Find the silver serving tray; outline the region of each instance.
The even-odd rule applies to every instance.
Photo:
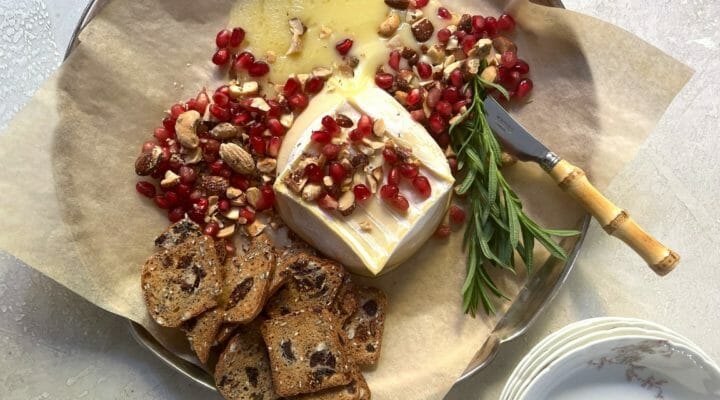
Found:
[[[499,321],[483,346],[475,355],[467,368],[458,379],[457,383],[467,380],[491,363],[501,344],[511,341],[524,334],[551,302],[573,268],[579,254],[591,220],[590,215],[586,215],[576,228],[582,233],[576,237],[566,238],[560,243],[569,255],[565,262],[551,258],[533,275],[519,292],[517,297],[508,310]],[[132,321],[128,321],[130,333],[136,341],[169,366],[198,384],[212,391],[216,391],[213,377],[204,369],[180,357],[163,346],[143,327]],[[79,33],[109,0],[91,0],[82,15],[65,54],[66,59],[77,43]],[[535,2],[551,6],[565,8],[560,0],[535,0]]]

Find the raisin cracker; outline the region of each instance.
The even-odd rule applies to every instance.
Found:
[[[264,233],[251,239],[247,250],[244,254],[235,256],[227,260],[224,266],[225,293],[227,300],[225,316],[225,322],[239,323],[243,324],[252,321],[262,310],[269,295],[268,289],[271,275],[275,267],[275,254],[269,238]]]
[[[345,322],[344,331],[348,339],[348,352],[357,364],[363,366],[368,366],[375,365],[378,360],[381,348],[381,343],[387,307],[387,300],[385,295],[380,289],[369,287],[357,287],[358,303],[358,307],[354,314]]]

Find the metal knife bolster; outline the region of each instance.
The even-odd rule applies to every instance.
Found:
[[[485,113],[490,127],[502,144],[505,150],[517,156],[520,160],[537,162],[540,166],[547,171],[552,170],[561,159],[535,138],[518,122],[491,96],[487,96],[484,102]]]

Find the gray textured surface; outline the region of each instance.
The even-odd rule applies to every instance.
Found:
[[[636,158],[613,183],[606,194],[634,213],[643,225],[684,256],[680,269],[663,280],[652,275],[637,257],[593,225],[577,268],[549,310],[525,336],[503,347],[493,364],[469,383],[453,392],[460,399],[496,399],[510,371],[526,352],[544,336],[573,320],[605,315],[641,317],[667,325],[699,344],[716,360],[720,360],[720,320],[716,317],[720,304],[720,271],[715,264],[720,257],[720,220],[713,208],[720,197],[720,178],[717,166],[720,139],[717,130],[720,107],[718,77],[720,73],[720,3],[714,0],[648,1],[628,0],[564,0],[567,7],[620,25],[695,68],[697,74],[671,105],[667,113]],[[193,385],[139,348],[128,335],[124,321],[96,308],[8,256],[0,255],[0,399],[216,399],[215,395]],[[5,100],[0,107],[0,128],[60,61],[61,54],[84,4],[84,0],[0,0],[0,92]]]

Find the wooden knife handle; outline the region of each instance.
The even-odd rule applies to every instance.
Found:
[[[664,276],[675,268],[679,262],[680,256],[659,242],[647,233],[630,217],[626,211],[619,208],[598,191],[588,180],[583,170],[562,159],[549,173],[562,189],[579,201],[586,210],[590,212],[608,234],[617,237],[623,241],[645,260],[653,271],[659,275]]]

